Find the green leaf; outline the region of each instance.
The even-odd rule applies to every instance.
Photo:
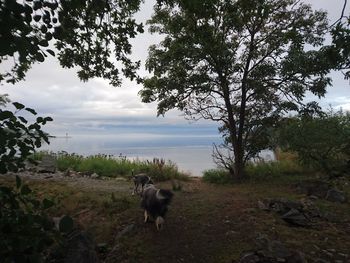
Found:
[[[71,231],[73,228],[74,224],[72,218],[66,215],[62,217],[59,223],[59,231],[62,232],[66,233]]]
[[[24,109],[27,110],[27,111],[32,113],[33,115],[37,115],[37,112],[33,109],[27,107],[27,108]]]
[[[36,55],[36,59],[40,62],[44,62],[45,59],[42,53],[38,52]]]
[[[55,203],[51,200],[45,198],[42,202],[43,208],[46,209],[53,207]]]
[[[46,50],[50,55],[55,56],[55,55],[54,51],[53,51],[49,49]]]
[[[18,190],[20,188],[22,183],[20,178],[17,174],[16,177],[16,186]]]
[[[12,103],[16,108],[17,109],[21,110],[22,109],[26,107],[22,104],[17,102],[14,102]]]
[[[11,112],[9,111],[0,111],[0,121],[7,119],[8,119],[14,116],[15,115]]]
[[[21,189],[21,193],[22,195],[26,195],[32,192],[31,191],[31,190],[28,185],[23,185]]]
[[[29,122],[23,117],[21,116],[17,117],[24,123],[25,123],[25,124]]]

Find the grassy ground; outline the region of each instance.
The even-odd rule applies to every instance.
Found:
[[[316,202],[321,208],[334,214],[337,220],[333,222],[321,221],[311,228],[290,227],[275,214],[262,211],[257,208],[257,201],[264,198],[283,197],[299,201],[304,196],[296,192],[292,185],[303,177],[289,177],[282,180],[253,182],[234,185],[216,185],[205,183],[198,179],[182,182],[182,191],[175,192],[175,196],[166,219],[165,228],[159,233],[153,223],[143,224],[143,212],[139,205],[140,201],[138,196],[131,196],[132,186],[131,181],[111,179],[107,181],[88,179],[83,181],[27,180],[31,187],[37,190],[40,195],[50,195],[59,202],[58,207],[50,212],[55,216],[70,214],[80,226],[88,231],[94,236],[96,243],[105,243],[107,248],[99,254],[101,261],[110,262],[229,262],[237,259],[241,253],[254,247],[254,239],[260,234],[267,234],[270,238],[280,240],[286,243],[288,247],[298,249],[304,252],[309,259],[317,257],[328,259],[322,254],[322,250],[333,249],[340,253],[349,254],[350,238],[348,234],[350,230],[350,204],[336,204],[321,199]],[[130,225],[134,226],[132,230],[119,239],[116,239],[118,233]],[[160,187],[172,189],[171,181],[159,183]],[[0,183],[9,184],[13,178],[0,177]],[[345,185],[345,190],[350,191],[349,187]]]

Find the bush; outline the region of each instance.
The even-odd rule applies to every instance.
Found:
[[[293,175],[299,175],[304,173],[305,169],[295,161],[287,160],[279,160],[281,161],[249,163],[245,166],[245,172],[248,178],[252,180],[268,179],[279,178],[284,176]]]
[[[203,178],[202,176],[203,181],[210,183],[221,184],[225,184],[232,183],[232,178],[227,170],[221,169],[208,169],[210,170],[205,170],[203,173]]]
[[[320,113],[316,115],[305,115],[305,114],[286,120],[284,124],[280,129],[279,134],[279,140],[282,147],[286,150],[296,152],[300,161],[305,165],[330,173],[333,170],[346,165],[346,162],[350,160],[350,114],[340,111],[336,112],[330,111],[326,113]]]
[[[147,173],[156,181],[163,181],[173,179],[188,180],[188,175],[179,171],[177,165],[168,160],[167,162],[163,159],[159,159],[155,158],[151,161],[147,160],[145,161],[137,160],[129,160],[125,158],[113,157],[101,154],[84,157],[73,153],[69,154],[65,152],[61,152],[56,154],[46,152],[45,154],[51,154],[56,156],[58,169],[61,171],[65,171],[69,169],[79,172],[91,174],[96,173],[101,176],[112,177],[122,176],[123,177],[130,177],[133,170],[135,174],[142,173]],[[33,159],[40,160],[44,154],[40,152],[33,155]]]
[[[48,249],[61,238],[60,233],[55,227],[53,222],[46,213],[48,209],[54,206],[54,202],[47,199],[40,200],[36,198],[34,194],[28,186],[22,183],[20,178],[16,176],[16,188],[0,186],[0,191],[0,254],[1,262],[43,262],[48,253]],[[72,218],[64,216],[59,223],[59,227],[62,232],[69,232],[72,228]]]

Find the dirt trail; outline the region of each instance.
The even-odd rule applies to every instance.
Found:
[[[349,257],[340,262],[350,262],[350,257],[348,249],[350,245],[350,238],[347,234],[350,228],[350,223],[343,220],[332,222],[322,221],[318,226],[313,228],[291,227],[278,216],[258,209],[257,201],[266,198],[282,197],[294,200],[299,200],[304,197],[296,192],[289,183],[271,184],[267,182],[256,184],[247,184],[224,186],[207,184],[198,179],[194,179],[188,182],[182,182],[182,191],[176,191],[166,219],[165,226],[162,231],[157,231],[154,223],[144,223],[139,197],[131,195],[133,185],[131,181],[113,179],[105,180],[86,178],[82,177],[76,178],[65,177],[61,174],[42,174],[38,176],[31,174],[22,174],[22,178],[29,181],[37,189],[56,195],[66,190],[68,194],[62,194],[60,211],[78,215],[74,219],[85,229],[94,234],[97,243],[105,243],[106,247],[99,255],[102,262],[108,263],[121,262],[130,263],[165,262],[197,262],[201,263],[232,262],[238,259],[242,252],[254,248],[254,240],[259,235],[265,235],[272,239],[282,241],[290,248],[300,250],[306,254],[307,259],[319,258],[324,259],[323,251],[334,251]],[[321,200],[317,200],[319,205],[337,215],[339,219],[350,218],[350,204],[336,204]],[[156,184],[160,188],[172,189],[171,181]],[[111,192],[115,195],[116,200],[111,200]],[[3,175],[0,179],[7,179],[11,177]],[[334,262],[335,258],[329,258],[327,262]],[[128,229],[121,238],[119,234]]]

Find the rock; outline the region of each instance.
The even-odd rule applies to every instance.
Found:
[[[57,250],[53,251],[50,257],[48,262],[53,262],[74,263],[97,263],[98,259],[97,254],[95,250],[95,245],[91,237],[85,232],[78,229],[75,229],[66,236],[62,247],[57,248]]]
[[[328,182],[317,180],[306,180],[308,181],[303,181],[298,184],[297,183],[297,188],[300,192],[308,195],[309,196],[315,196],[319,198],[325,198],[329,189],[330,189],[330,185]]]
[[[291,256],[291,251],[288,249],[287,249],[285,245],[279,241],[274,240],[272,241],[271,241],[269,245],[269,249],[272,253],[274,257],[279,258],[286,258]]]
[[[100,177],[97,173],[93,173],[93,175],[92,173],[90,177],[93,179],[96,179]]]
[[[310,221],[302,212],[293,208],[288,212],[280,217],[288,223],[297,226],[303,226],[301,227],[309,226],[311,222]]]
[[[333,188],[333,189],[328,190],[326,197],[326,200],[333,202],[341,203],[345,203],[347,200],[347,199],[344,192],[338,190]]]
[[[264,202],[259,200],[258,203],[258,207],[260,210],[269,211],[270,211],[269,205],[265,204]]]
[[[92,240],[87,234],[87,233],[79,231],[72,231],[74,232],[70,234],[68,238],[67,248],[67,252],[66,256],[64,260],[65,263],[93,263],[98,262],[97,254],[96,253],[94,244]]]
[[[256,263],[260,262],[259,258],[256,254],[255,252],[245,252],[240,258],[239,263]]]
[[[50,155],[44,155],[42,158],[42,160],[37,167],[37,172],[44,173],[55,173],[57,166],[55,157]]]
[[[117,240],[119,239],[133,230],[135,226],[134,224],[131,224],[127,226],[121,231],[117,234],[116,239]]]

